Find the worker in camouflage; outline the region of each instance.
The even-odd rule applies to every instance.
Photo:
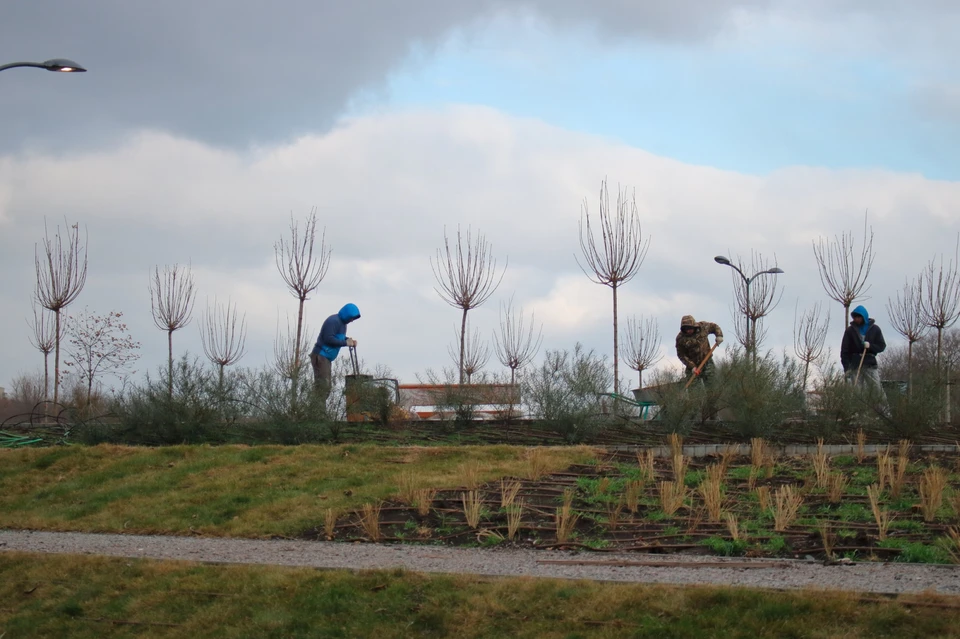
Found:
[[[677,356],[686,368],[686,374],[688,378],[692,375],[697,375],[706,386],[711,383],[715,369],[712,358],[704,364],[702,370],[698,368],[700,364],[710,351],[711,347],[708,338],[708,334],[714,334],[716,346],[723,342],[723,334],[719,326],[715,323],[703,321],[698,322],[691,314],[682,317],[680,331],[676,338],[676,348]]]

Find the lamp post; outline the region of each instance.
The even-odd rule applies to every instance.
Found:
[[[41,63],[31,62],[17,62],[0,65],[0,71],[20,67],[30,67],[39,68],[54,72],[67,73],[71,73],[86,72],[86,69],[77,63],[67,59],[58,58],[54,58]]]
[[[751,329],[750,306],[750,286],[754,279],[761,275],[768,274],[780,274],[785,272],[781,269],[776,267],[761,271],[754,274],[748,278],[737,265],[733,264],[726,256],[717,256],[713,259],[718,263],[733,268],[741,277],[745,285],[745,314],[747,322],[746,327],[746,338],[748,355],[752,354],[755,361],[754,343],[755,335],[755,326]]]

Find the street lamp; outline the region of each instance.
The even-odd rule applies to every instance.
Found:
[[[54,58],[41,63],[31,62],[17,62],[0,65],[0,71],[18,67],[30,67],[39,68],[54,72],[68,73],[85,72],[87,70],[77,63],[67,59],[58,58]]]
[[[755,335],[751,336],[750,303],[750,285],[754,279],[761,275],[768,274],[781,274],[785,272],[777,267],[772,268],[756,273],[748,278],[737,265],[733,264],[726,256],[717,256],[713,259],[718,263],[733,268],[741,277],[745,285],[745,314],[747,320],[746,327],[747,334],[746,339],[748,351],[748,355],[752,352],[754,345],[753,341]],[[752,332],[755,333],[755,325]]]

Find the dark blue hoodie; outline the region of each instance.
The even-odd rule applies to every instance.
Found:
[[[332,361],[338,356],[341,347],[346,346],[346,324],[360,318],[360,312],[356,304],[348,303],[342,307],[338,313],[330,316],[325,320],[322,326],[312,353],[320,355]]]
[[[863,360],[863,366],[869,368],[877,367],[876,355],[884,351],[886,346],[881,330],[874,320],[870,318],[866,308],[860,304],[851,312],[851,316],[858,315],[864,318],[864,324],[858,327],[852,320],[845,330],[840,350],[841,363],[845,371],[855,369],[860,366],[861,356]],[[864,355],[864,342],[869,343],[869,347]]]

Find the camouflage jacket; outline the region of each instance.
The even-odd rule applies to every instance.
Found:
[[[723,338],[722,330],[717,324],[705,321],[689,323],[697,327],[697,331],[692,335],[685,335],[681,329],[676,338],[676,350],[678,358],[686,367],[691,369],[697,367],[711,349],[708,339],[708,334],[713,334],[717,337]]]

